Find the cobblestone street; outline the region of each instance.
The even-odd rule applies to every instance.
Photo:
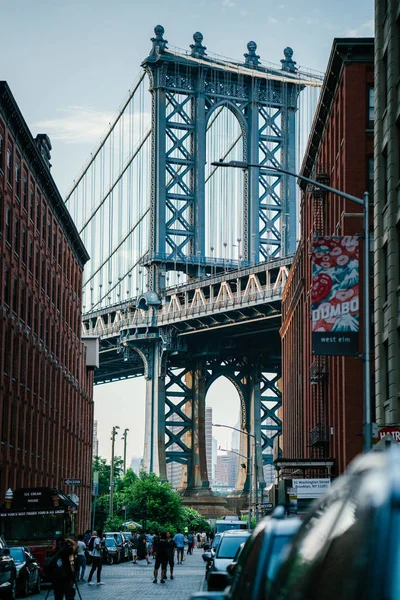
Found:
[[[144,560],[134,566],[131,561],[122,563],[118,565],[103,565],[101,576],[104,586],[90,586],[86,583],[79,584],[79,589],[83,600],[113,600],[117,599],[122,600],[128,600],[133,597],[140,597],[149,600],[173,596],[174,600],[188,600],[191,594],[201,590],[204,580],[205,564],[201,557],[202,550],[194,550],[192,557],[185,554],[185,562],[181,565],[175,565],[174,580],[170,580],[168,570],[168,579],[165,584],[160,584],[160,570],[157,584],[153,584],[153,562],[151,558],[148,566]],[[41,599],[45,598],[48,588],[44,588],[41,593]],[[87,567],[85,575],[86,581],[89,573],[89,567]],[[53,600],[53,593],[49,592],[49,600]],[[79,600],[77,594],[74,600]],[[39,598],[37,595],[31,598]]]

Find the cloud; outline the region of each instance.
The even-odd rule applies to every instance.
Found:
[[[278,20],[275,18],[271,16],[269,16],[268,19],[268,23],[270,24],[274,24],[278,23]]]
[[[222,0],[222,6],[225,8],[233,8],[236,4],[237,3],[232,0]]]
[[[249,15],[249,13],[246,9],[242,9],[241,11],[240,9],[240,16],[245,17]]]
[[[320,19],[318,18],[306,18],[305,22],[307,26],[319,25],[320,21]]]
[[[360,34],[358,29],[354,29],[348,29],[346,32],[346,37],[358,37]]]
[[[374,34],[374,20],[369,20],[361,25],[361,28],[362,30],[370,32],[372,34]]]
[[[57,110],[59,117],[52,119],[45,120],[34,123],[33,127],[37,130],[47,133],[52,139],[66,142],[94,144],[104,137],[108,129],[110,124],[115,119],[115,113],[101,111],[85,106],[70,106]],[[142,117],[140,113],[134,115],[132,129],[134,141],[139,133],[139,122]],[[124,122],[124,132],[129,135],[130,121],[129,117],[125,115]],[[149,115],[144,115],[146,121],[145,128],[149,119]]]

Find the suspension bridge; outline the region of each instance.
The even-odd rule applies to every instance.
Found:
[[[304,151],[323,76],[296,66],[291,48],[286,48],[279,65],[260,61],[255,42],[249,42],[241,62],[211,54],[203,44],[203,34],[196,32],[188,51],[169,46],[162,26],[156,26],[149,55],[143,60],[141,72],[105,135],[74,182],[65,200],[91,257],[83,282],[83,334],[100,336],[100,366],[95,375],[96,385],[141,375],[146,378],[145,467],[167,479],[167,463],[176,462],[182,466],[182,481],[188,496],[210,495],[205,446],[205,397],[210,386],[219,376],[227,377],[239,392],[242,429],[252,435],[241,434],[239,453],[248,456],[258,453],[258,481],[263,482],[263,469],[271,469],[274,439],[281,431],[280,406],[281,353],[279,336],[281,295],[296,248],[297,193],[295,180],[272,170],[276,167],[295,171]],[[221,169],[211,164],[219,159],[244,161],[264,168]],[[237,488],[248,492],[250,480],[244,473],[238,475]]]

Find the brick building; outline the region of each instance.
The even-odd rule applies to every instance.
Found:
[[[46,135],[38,135],[34,140],[6,82],[0,82],[0,347],[0,503],[7,488],[50,486],[63,488],[63,479],[70,477],[81,478],[83,483],[79,490],[80,502],[78,525],[86,526],[90,521],[92,444],[93,440],[93,374],[86,366],[86,350],[81,339],[81,295],[83,266],[89,257],[50,173],[50,141]]]
[[[363,364],[360,358],[353,357],[313,356],[311,342],[311,243],[314,235],[352,235],[363,234],[362,207],[338,197],[318,191],[303,184],[302,191],[300,228],[301,232],[300,241],[282,299],[283,405],[283,456],[287,459],[323,459],[329,457],[334,459],[334,473],[341,473],[352,458],[362,450],[363,436]],[[373,39],[334,39],[326,74],[301,171],[304,176],[320,180],[333,187],[361,198],[367,189],[370,193],[370,203],[373,198],[374,48]],[[362,353],[363,308],[361,303],[360,318],[359,352]]]

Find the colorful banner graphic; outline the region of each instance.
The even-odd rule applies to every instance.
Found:
[[[339,237],[326,236],[313,238],[312,251],[312,348],[313,354],[319,355],[358,356],[359,309],[359,240],[357,236],[349,236]]]

